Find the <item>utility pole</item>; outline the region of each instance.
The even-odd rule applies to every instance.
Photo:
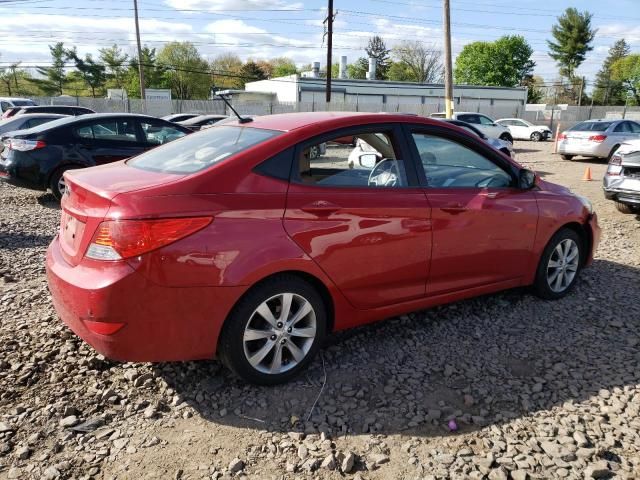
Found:
[[[142,51],[141,45],[139,25],[138,12],[137,0],[133,0],[134,6],[135,24],[137,43],[138,59],[139,77],[141,97],[144,106],[145,98],[146,98],[145,91],[145,83],[143,66]]]
[[[580,86],[578,102],[578,106],[581,106],[581,102],[584,88],[585,84],[585,77],[581,77],[581,82]]]
[[[452,66],[451,38],[450,23],[450,0],[443,0],[443,21],[444,41],[445,71],[445,104],[446,118],[452,118],[453,112],[453,89]]]
[[[328,15],[325,21],[327,22],[327,60],[326,83],[326,102],[329,103],[331,102],[331,91],[332,69],[332,45],[333,23],[334,18],[333,9],[333,0],[328,0]]]

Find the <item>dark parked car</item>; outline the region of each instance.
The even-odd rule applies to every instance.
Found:
[[[0,178],[12,184],[29,188],[43,190],[50,189],[56,198],[60,199],[64,193],[65,185],[63,174],[67,170],[101,165],[134,156],[158,145],[163,144],[191,133],[188,129],[161,119],[143,115],[127,114],[93,114],[79,117],[69,117],[58,120],[30,129],[17,132],[5,138],[3,142],[5,147],[0,155]]]
[[[93,110],[85,107],[61,105],[39,105],[37,106],[29,106],[15,107],[8,110],[3,114],[3,118],[9,118],[17,115],[41,113],[58,114],[76,116],[95,113]]]
[[[188,128],[193,131],[198,131],[205,127],[211,126],[215,124],[220,121],[229,118],[225,115],[215,115],[200,115],[184,121],[178,122],[181,125]]]
[[[32,128],[48,122],[62,118],[67,118],[67,115],[53,114],[30,114],[26,115],[20,115],[16,117],[0,120],[0,135],[10,132]]]
[[[200,116],[202,114],[194,113],[180,113],[176,114],[173,114],[162,117],[161,118],[168,121],[176,123],[181,122]]]

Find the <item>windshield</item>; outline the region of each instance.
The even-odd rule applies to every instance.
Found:
[[[162,146],[129,160],[128,165],[145,170],[166,173],[189,174],[202,170],[258,144],[268,140],[280,134],[280,132],[246,127],[214,127],[197,134],[190,135],[179,140]]]
[[[611,126],[613,122],[583,122],[579,123],[568,130],[577,131],[605,131]]]

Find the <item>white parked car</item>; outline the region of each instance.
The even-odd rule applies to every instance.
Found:
[[[467,112],[454,112],[452,119],[462,121],[471,124],[484,133],[488,138],[494,138],[513,143],[513,137],[508,128],[498,124],[488,116],[479,113]],[[442,112],[430,114],[430,117],[442,119],[446,118],[446,114]]]
[[[514,139],[538,141],[551,139],[552,135],[552,132],[549,127],[542,125],[535,125],[525,120],[514,118],[497,119],[496,122],[497,123],[508,128],[511,134]]]

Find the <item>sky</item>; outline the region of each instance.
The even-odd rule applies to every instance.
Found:
[[[323,20],[326,16],[327,0],[138,0],[142,43],[160,49],[167,41],[192,41],[205,58],[210,59],[222,53],[237,53],[243,60],[288,56],[300,65],[316,61],[326,62],[326,46],[323,42]],[[611,45],[618,39],[625,38],[634,53],[640,53],[640,0],[451,0],[453,59],[465,44],[479,40],[494,40],[503,35],[522,34],[534,50],[535,72],[550,83],[558,78],[557,67],[547,53],[546,40],[551,38],[550,30],[557,17],[569,6],[593,13],[593,24],[598,30],[592,50],[577,73],[592,81]],[[0,63],[22,61],[25,66],[50,61],[48,45],[60,41],[76,46],[80,54],[97,53],[99,49],[116,43],[129,53],[135,52],[135,34],[133,16],[133,0],[85,0],[81,2],[65,0],[0,0]],[[389,47],[404,40],[418,40],[442,49],[442,0],[334,0],[334,62],[346,54],[350,63],[365,54],[364,49],[370,36],[378,33]]]

